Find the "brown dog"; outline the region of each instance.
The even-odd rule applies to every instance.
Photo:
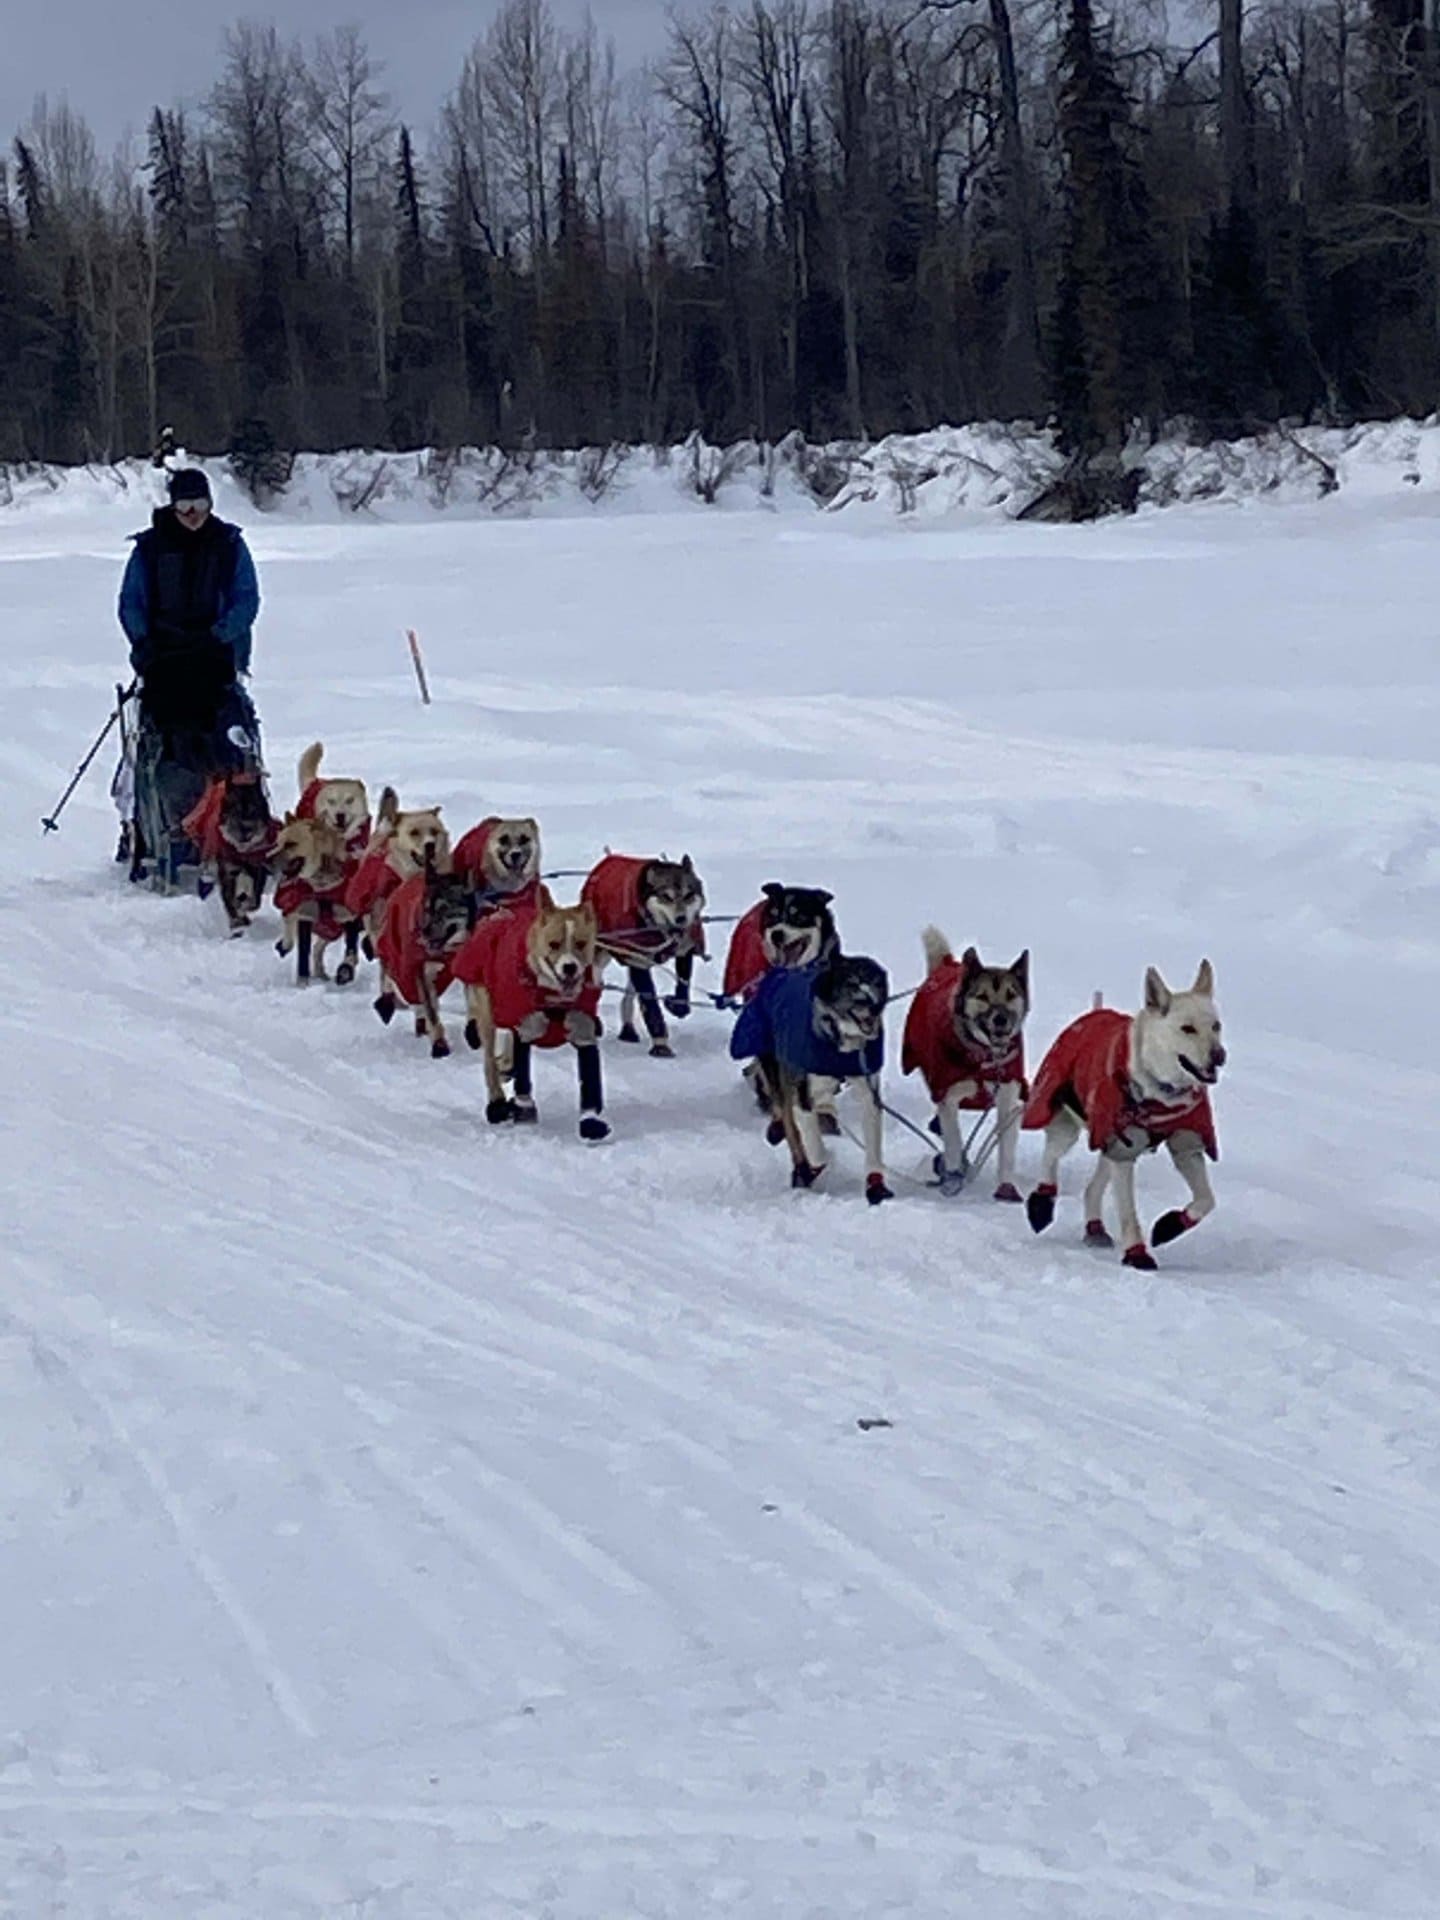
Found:
[[[346,904],[363,920],[367,957],[372,957],[384,926],[388,901],[404,881],[429,870],[445,875],[451,871],[451,844],[438,807],[401,811],[395,789],[387,785],[380,797],[374,834],[347,888]]]
[[[316,819],[339,832],[350,854],[357,858],[368,841],[370,828],[368,798],[363,781],[351,778],[321,778],[319,772],[324,750],[321,742],[315,742],[302,754],[298,767],[300,794],[296,810],[298,817]]]
[[[325,949],[337,938],[345,942],[345,958],[335,975],[338,985],[354,980],[360,924],[343,899],[351,872],[345,841],[339,830],[318,819],[287,813],[277,836],[273,860],[276,879],[275,903],[284,920],[284,930],[275,950],[283,956],[297,952],[297,985],[305,986],[311,978],[327,979],[324,961]]]
[[[482,914],[490,905],[511,903],[533,892],[539,884],[541,853],[539,827],[534,818],[490,816],[471,829],[453,845],[454,872],[465,875],[478,897],[477,903]]]
[[[570,1045],[575,1048],[579,1083],[581,1138],[594,1143],[607,1137],[598,1041],[600,988],[596,916],[590,906],[558,907],[543,890],[533,903],[484,916],[453,961],[452,972],[467,988],[467,1041],[483,1050],[488,1101],[486,1118],[493,1124],[536,1120],[531,1063],[532,1049]],[[506,1098],[498,1043],[501,1033],[511,1035],[513,1097]]]

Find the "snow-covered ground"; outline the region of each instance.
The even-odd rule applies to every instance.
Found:
[[[611,1146],[579,1144],[568,1063],[538,1062],[539,1130],[487,1130],[476,1056],[441,1062],[369,1012],[370,985],[296,993],[264,926],[229,944],[217,906],[132,893],[109,863],[114,821],[97,771],[47,841],[37,827],[103,716],[123,659],[111,606],[135,497],[0,515],[4,1279],[0,1297],[0,1914],[22,1920],[952,1920],[1434,1920],[1440,1876],[1440,1181],[1439,508],[1429,486],[1308,506],[1183,509],[1085,529],[702,510],[538,520],[250,521],[266,597],[254,681],[279,799],[303,744],[465,827],[488,810],[537,812],[550,867],[586,867],[602,848],[693,853],[717,913],[743,910],[768,878],[832,887],[848,943],[914,983],[927,919],[1000,960],[1034,949],[1033,1057],[1096,989],[1133,1005],[1148,961],[1185,983],[1203,952],[1215,961],[1232,1062],[1219,1093],[1219,1212],[1143,1277],[1078,1246],[1077,1159],[1055,1230],[1036,1241],[1018,1210],[923,1189],[921,1144],[892,1126],[896,1203],[869,1211],[845,1143],[829,1195],[792,1196],[725,1056],[726,1019],[698,1010],[666,1064],[606,1045]],[[401,633],[421,630],[436,703],[419,706]],[[1180,1198],[1168,1166],[1144,1164],[1146,1218]],[[890,1096],[923,1119],[894,1031]]]

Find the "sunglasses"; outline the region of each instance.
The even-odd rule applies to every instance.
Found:
[[[205,498],[185,497],[174,502],[174,509],[177,513],[206,512],[210,510],[211,502]]]

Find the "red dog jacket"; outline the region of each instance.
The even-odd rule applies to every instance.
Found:
[[[736,924],[728,947],[723,983],[723,993],[730,998],[746,998],[772,964],[763,943],[764,919],[769,903],[763,900],[750,909]]]
[[[181,822],[181,830],[194,844],[203,863],[214,864],[228,848],[238,864],[253,867],[265,866],[273,846],[277,830],[273,821],[265,846],[242,853],[227,841],[222,831],[222,818],[228,783],[221,777],[210,781],[201,798]]]
[[[422,969],[427,963],[440,966],[434,989],[438,1000],[453,979],[455,954],[435,955],[424,946],[421,933],[425,904],[426,876],[419,873],[402,882],[389,896],[383,928],[375,942],[377,956],[388,979],[408,1006],[422,1005]]]
[[[389,862],[389,837],[383,836],[369,844],[363,857],[348,881],[345,893],[345,903],[357,917],[363,917],[389,899],[402,884],[402,877]]]
[[[1081,1016],[1060,1034],[1043,1059],[1023,1119],[1024,1128],[1042,1129],[1048,1125],[1068,1088],[1087,1122],[1091,1148],[1100,1152],[1131,1126],[1142,1127],[1158,1143],[1185,1129],[1197,1133],[1209,1158],[1218,1159],[1217,1139],[1208,1093],[1202,1087],[1186,1093],[1174,1104],[1137,1100],[1130,1074],[1130,1048],[1134,1017],[1111,1009],[1098,1009]]]
[[[302,876],[281,881],[276,887],[274,897],[275,905],[282,915],[288,916],[309,906],[314,906],[314,914],[305,916],[312,920],[315,936],[323,942],[329,942],[342,937],[347,927],[353,923],[353,916],[345,903],[346,881],[323,892],[317,892]]]
[[[963,1110],[982,1111],[992,1108],[997,1086],[1013,1082],[1026,1092],[1023,1036],[1017,1032],[1002,1056],[968,1045],[956,1031],[954,1021],[956,1002],[966,974],[961,962],[951,956],[934,969],[913,997],[907,1016],[902,1043],[902,1072],[921,1071],[933,1101],[938,1105],[955,1085],[970,1080],[978,1082],[976,1092],[958,1103]]]
[[[530,1043],[543,1048],[557,1047],[567,1040],[564,1024],[566,1014],[577,1011],[598,1019],[601,992],[600,983],[588,974],[574,997],[565,1000],[539,982],[528,965],[527,938],[537,916],[535,909],[516,911],[505,908],[491,913],[477,925],[453,958],[450,970],[453,977],[469,985],[481,985],[489,992],[495,1026],[515,1032],[531,1014],[544,1014],[547,1024],[544,1033]]]
[[[642,873],[651,862],[637,857],[608,854],[594,867],[581,886],[581,903],[594,906],[602,940],[612,935],[617,946],[635,955],[635,965],[661,964],[681,953],[692,952],[704,958],[704,928],[698,922],[679,935],[650,926],[642,918],[639,884]]]

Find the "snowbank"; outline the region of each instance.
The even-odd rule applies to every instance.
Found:
[[[591,448],[569,451],[484,448],[298,455],[288,485],[269,506],[276,517],[312,520],[417,520],[438,512],[459,517],[673,511],[683,505],[890,517],[1012,517],[1062,471],[1063,461],[1048,430],[991,423],[857,442],[811,445],[796,433],[773,445],[746,441],[721,449],[694,435],[680,446]],[[1337,489],[1369,496],[1440,484],[1440,419],[1377,422],[1348,428],[1280,428],[1242,441],[1195,444],[1177,434],[1133,455],[1142,472],[1141,503],[1155,507],[1199,501],[1312,500]],[[159,498],[158,477],[147,460],[69,469],[40,466],[0,469],[0,507],[67,513],[133,497],[140,508]],[[222,459],[205,460],[221,510],[251,510]]]

